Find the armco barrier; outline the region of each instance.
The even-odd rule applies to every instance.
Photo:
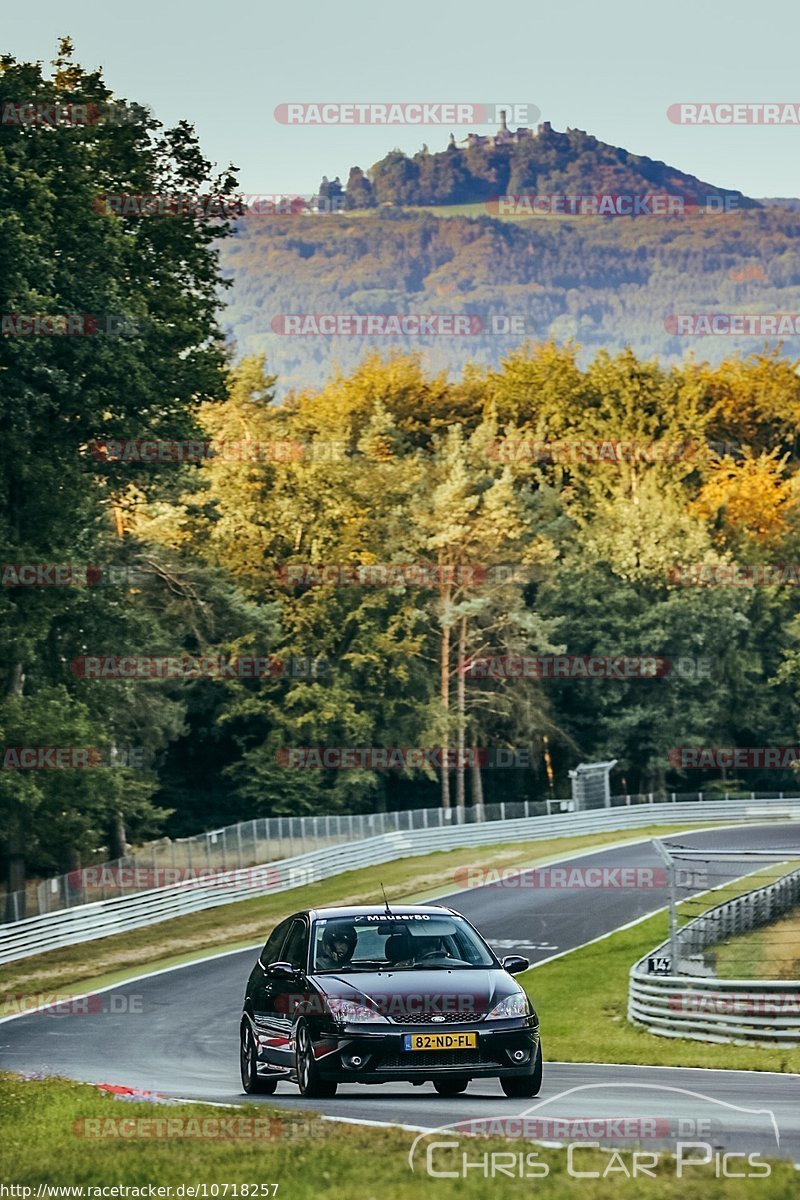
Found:
[[[28,882],[23,890],[5,896],[5,914],[0,920],[9,922],[170,885],[184,879],[268,863],[391,832],[443,827],[466,823],[530,817],[574,809],[572,801],[527,801],[467,806],[428,808],[373,813],[262,817],[210,830],[190,837],[155,841],[111,862],[91,864],[46,880]],[[690,794],[680,799],[694,799]]]
[[[289,889],[355,869],[440,850],[638,828],[661,823],[752,820],[750,799],[681,803],[662,803],[446,827],[388,833],[344,845],[340,844],[267,865],[233,870],[202,884],[192,881],[38,916],[0,926],[0,963],[166,921],[176,917],[236,901]],[[776,817],[800,816],[800,801],[775,800],[770,809]]]
[[[800,980],[734,980],[681,975],[650,975],[647,970],[647,959],[670,956],[670,941],[665,942],[633,965],[630,972],[628,1019],[644,1026],[652,1033],[712,1042],[756,1042],[793,1047],[800,1043]],[[800,901],[800,871],[794,871],[773,882],[720,904],[686,924],[677,934],[681,962],[730,935],[742,934],[764,925],[786,913]]]
[[[793,1048],[800,1044],[800,981],[722,980],[718,979],[636,975],[631,973],[628,1015],[631,1021],[645,1026],[650,1033],[711,1042],[757,1042]]]
[[[514,801],[448,808],[432,807],[372,813],[261,817],[177,839],[161,838],[110,862],[84,864],[79,868],[45,880],[29,880],[23,889],[2,896],[5,913],[0,921],[11,922],[173,884],[182,878],[195,878],[202,873],[226,872],[294,857],[340,844],[389,833],[558,814],[583,808],[572,799],[550,799]],[[610,808],[658,803],[705,802],[703,792],[655,795],[651,793],[610,796]],[[784,793],[750,793],[751,802],[784,800]],[[725,801],[745,799],[745,795],[724,793]],[[601,802],[584,806],[592,810],[605,807]]]

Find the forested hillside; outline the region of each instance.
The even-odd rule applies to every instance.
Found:
[[[524,339],[516,333],[491,333],[492,316],[522,316],[526,335],[533,339],[577,340],[585,363],[600,347],[615,353],[629,346],[645,357],[657,354],[667,363],[677,363],[691,353],[717,363],[736,349],[747,354],[763,347],[763,336],[677,336],[666,322],[673,313],[797,313],[800,309],[800,214],[773,207],[723,214],[701,213],[673,216],[496,219],[487,215],[474,219],[380,209],[361,215],[251,216],[239,222],[235,235],[221,246],[222,267],[233,286],[226,295],[223,324],[241,354],[265,353],[279,378],[278,391],[321,385],[334,365],[350,371],[369,349],[422,350],[428,368],[458,374],[467,362],[498,366],[506,354]],[[274,331],[282,314],[449,313],[474,313],[484,321],[484,331],[464,337],[289,335]],[[787,353],[800,351],[800,338],[785,339]]]

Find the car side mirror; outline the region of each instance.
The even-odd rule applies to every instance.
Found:
[[[266,969],[266,972],[269,977],[280,980],[293,980],[300,974],[299,969],[295,968],[291,963],[283,961],[279,961],[270,964]]]
[[[506,956],[501,961],[501,965],[506,972],[512,975],[518,974],[528,969],[530,964],[528,959],[521,956]]]

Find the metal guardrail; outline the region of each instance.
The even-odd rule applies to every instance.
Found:
[[[670,957],[669,939],[634,964],[630,971],[628,1020],[646,1026],[651,1033],[714,1042],[760,1042],[793,1047],[800,1043],[800,980],[719,979],[686,975],[651,975],[647,969],[648,958]],[[766,885],[719,904],[686,924],[677,934],[680,964],[730,935],[739,935],[773,922],[800,902],[800,869]]]
[[[362,867],[459,847],[507,843],[644,827],[654,824],[690,821],[730,821],[750,818],[751,800],[634,805],[558,815],[475,823],[439,828],[390,832],[344,845],[339,844],[266,865],[236,869],[215,875],[212,880],[185,882],[26,919],[0,927],[0,962],[12,961],[66,946],[125,932],[217,906],[293,888]],[[800,817],[800,802],[775,801],[771,809],[776,817],[790,815]]]
[[[567,800],[484,805],[482,809],[456,807],[446,810],[440,808],[371,813],[289,817],[263,817],[207,831],[190,837],[155,841],[122,858],[82,867],[40,882],[30,882],[24,890],[3,897],[5,908],[4,920],[8,922],[157,888],[250,866],[267,863],[390,832],[443,827],[468,821],[498,820],[539,815],[575,807]]]
[[[555,815],[576,809],[573,799],[549,799],[456,807],[446,810],[439,807],[378,813],[258,818],[174,840],[166,838],[148,844],[130,855],[108,862],[88,865],[43,881],[29,881],[24,890],[4,895],[2,920],[9,922],[174,884],[192,878],[270,862],[385,833],[446,827],[468,823]],[[651,793],[610,796],[608,807],[629,807],[645,803],[705,802],[704,793],[671,793],[661,796]],[[781,793],[750,793],[750,802],[785,799]],[[586,804],[587,809],[606,807],[602,802]],[[725,795],[723,799],[746,799],[745,795]]]
[[[787,874],[769,884],[759,887],[718,905],[690,921],[678,931],[677,937],[680,960],[689,959],[706,948],[731,936],[738,936],[769,924],[786,913],[800,902],[800,868]]]

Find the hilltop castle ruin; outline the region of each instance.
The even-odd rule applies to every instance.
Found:
[[[528,127],[518,127],[514,132],[507,127],[506,110],[500,110],[500,126],[496,135],[484,135],[471,132],[457,143],[453,133],[450,134],[448,149],[453,150],[483,146],[501,147],[526,142],[533,138],[534,134],[533,130]],[[551,122],[547,121],[537,125],[536,135],[540,136],[552,132]]]

